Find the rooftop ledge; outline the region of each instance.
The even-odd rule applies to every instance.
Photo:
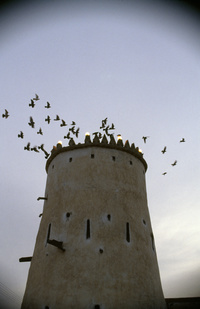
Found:
[[[105,134],[100,142],[100,139],[96,135],[93,140],[91,142],[90,135],[86,135],[84,143],[80,144],[82,143],[75,144],[73,138],[70,139],[68,145],[70,146],[62,147],[62,143],[58,143],[56,147],[55,145],[51,151],[51,154],[46,163],[46,171],[48,174],[48,168],[53,159],[59,154],[63,152],[89,147],[100,147],[105,148],[114,149],[127,152],[128,153],[139,159],[143,164],[146,172],[147,168],[147,164],[143,157],[143,153],[142,153],[137,146],[136,148],[133,142],[130,147],[130,145],[128,140],[127,140],[124,145],[122,139],[118,139],[117,143],[112,135],[110,135],[110,141],[109,143]]]

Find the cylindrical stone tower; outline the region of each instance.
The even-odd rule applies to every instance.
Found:
[[[67,148],[57,144],[46,164],[47,179],[43,214],[37,237],[28,277],[25,293],[22,305],[22,309],[93,309],[150,309],[165,308],[165,302],[161,285],[153,235],[147,203],[145,176],[147,166],[142,154],[134,145],[130,146],[127,140],[124,146],[122,140],[115,141],[112,135],[109,144],[105,135],[101,142],[96,136],[92,142],[89,136],[86,136],[85,143],[76,145],[72,139]]]

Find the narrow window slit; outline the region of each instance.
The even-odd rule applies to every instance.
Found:
[[[72,162],[72,157],[70,157],[69,160],[69,162]]]
[[[100,305],[96,304],[94,307],[94,309],[100,309]]]
[[[126,224],[126,241],[129,242],[130,242],[130,229],[128,221]]]
[[[103,249],[101,247],[99,250],[100,255],[101,254],[103,253]]]
[[[151,233],[151,237],[152,247],[153,251],[155,251],[155,245],[153,233]]]
[[[94,158],[94,154],[91,154],[91,158]]]
[[[47,244],[47,243],[50,237],[51,227],[51,222],[48,227],[48,229],[46,241],[46,246]]]
[[[130,165],[132,165],[132,161],[130,161]]]
[[[86,239],[89,239],[90,237],[90,221],[88,218],[87,222],[86,231]]]
[[[112,156],[112,160],[115,161],[115,156]]]
[[[109,213],[107,216],[108,221],[111,221],[111,215]]]
[[[70,212],[67,212],[66,215],[67,218],[69,218],[71,214]]]

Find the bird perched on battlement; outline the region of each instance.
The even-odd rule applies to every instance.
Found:
[[[60,118],[57,114],[56,117],[54,120],[55,121],[59,121],[60,119]]]
[[[45,108],[51,108],[51,106],[49,102],[47,100],[47,106],[46,104]]]
[[[149,136],[144,136],[142,138],[144,141],[145,144],[148,137],[149,139]]]
[[[35,122],[34,122],[32,117],[30,115],[30,122],[28,123],[33,129],[35,126]]]
[[[61,122],[60,127],[67,126],[66,122],[62,119],[61,121],[62,123]]]
[[[18,138],[22,138],[23,140],[24,134],[21,130],[19,135],[18,133]]]
[[[49,115],[48,115],[46,119],[44,120],[47,121],[48,125],[50,123],[51,119]]]
[[[96,137],[100,139],[102,138],[102,136],[101,132],[95,132],[91,134],[95,135],[94,136],[96,139]]]
[[[165,146],[161,152],[164,154],[166,151],[167,147]]]
[[[37,133],[38,134],[43,135],[43,134],[41,127]]]
[[[29,143],[28,141],[27,146],[24,147],[24,150],[30,151],[30,141]]]
[[[36,101],[40,99],[38,95],[36,94],[35,93],[35,98],[32,99]]]
[[[175,160],[174,163],[170,164],[173,166],[175,166],[177,164],[177,160]]]
[[[31,103],[29,105],[30,107],[34,108],[35,104],[33,99],[31,99]]]
[[[180,141],[180,143],[183,142],[185,142],[185,139],[183,137]]]
[[[2,117],[7,119],[9,117],[9,113],[8,113],[7,109],[5,109],[5,113],[1,115],[3,116]]]

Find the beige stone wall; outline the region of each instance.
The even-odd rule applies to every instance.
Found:
[[[165,303],[162,291],[153,236],[147,203],[145,179],[145,169],[141,161],[131,154],[120,150],[94,147],[89,147],[59,153],[49,164],[45,196],[49,198],[44,203],[44,209],[28,277],[26,289],[22,306],[23,309],[47,308],[54,309],[88,309],[93,308],[110,309],[165,308]],[[47,236],[50,223],[50,238],[63,242],[64,251],[48,243]]]

